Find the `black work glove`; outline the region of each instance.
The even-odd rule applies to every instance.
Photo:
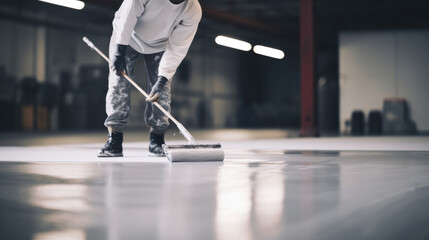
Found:
[[[148,98],[145,100],[148,102],[155,102],[159,99],[159,95],[160,95],[162,90],[167,82],[168,82],[167,78],[166,78],[162,76],[158,76],[157,82],[153,86]]]
[[[125,60],[127,45],[116,44],[116,47],[115,52],[111,61],[111,67],[110,65],[111,70],[115,72],[117,76],[120,76],[122,70],[126,71],[126,62]]]

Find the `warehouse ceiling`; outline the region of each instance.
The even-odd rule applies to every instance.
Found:
[[[297,44],[299,35],[299,0],[200,0],[203,10],[203,18],[199,31],[199,36],[211,35],[221,33],[258,39],[262,38],[279,43]],[[429,1],[423,0],[320,0],[315,2],[316,24],[317,37],[323,46],[336,45],[338,31],[409,29],[429,28]],[[41,24],[68,29],[84,30],[102,34],[110,31],[114,11],[120,6],[122,0],[85,0],[86,6],[82,11],[78,11],[52,5],[34,0],[2,0],[0,4],[0,19],[28,22],[34,24]]]

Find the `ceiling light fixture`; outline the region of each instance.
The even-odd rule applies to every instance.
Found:
[[[85,4],[84,2],[77,0],[38,0],[40,1],[57,5],[74,9],[80,10],[84,8]]]
[[[215,38],[215,42],[219,45],[220,45],[236,49],[244,51],[250,51],[252,48],[251,44],[247,42],[240,40],[224,36],[220,35]]]
[[[278,49],[268,47],[259,45],[255,45],[257,46],[254,46],[253,51],[257,54],[263,55],[265,56],[274,58],[279,59],[283,59],[285,55],[283,51]]]

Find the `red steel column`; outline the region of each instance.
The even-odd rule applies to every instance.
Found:
[[[314,0],[300,0],[300,63],[301,85],[301,125],[300,136],[318,136],[317,121],[317,106],[316,102],[317,98],[316,77],[316,64],[315,45],[314,22],[313,20],[314,16]]]

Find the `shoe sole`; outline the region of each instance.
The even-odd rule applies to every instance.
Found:
[[[110,153],[98,153],[98,157],[123,157],[123,154],[121,153],[114,153],[116,154]]]
[[[153,153],[149,153],[148,156],[151,157],[165,157],[165,154],[164,153],[158,154]]]

